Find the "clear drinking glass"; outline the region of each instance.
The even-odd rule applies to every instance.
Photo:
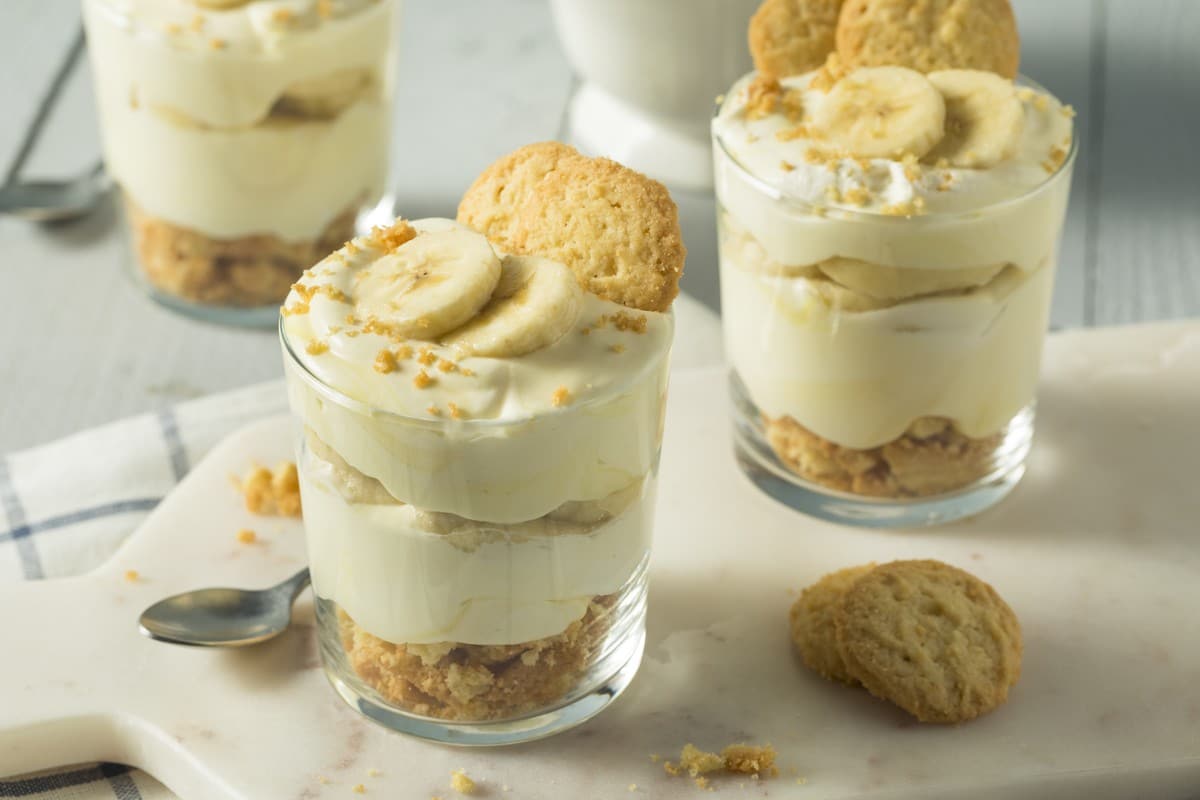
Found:
[[[1002,499],[1020,480],[1032,439],[1035,392],[1075,151],[1074,138],[1065,159],[1033,189],[966,212],[895,216],[816,206],[791,198],[738,162],[714,126],[713,144],[716,178],[723,326],[729,364],[736,452],[744,472],[765,492],[803,513],[856,526],[899,527],[944,522],[977,513]],[[897,282],[918,281],[935,270],[997,269],[977,290],[932,293],[895,303],[862,304],[813,266],[833,256],[878,270]]]
[[[330,682],[349,704],[387,727],[427,739],[458,744],[491,745],[533,740],[572,727],[599,712],[626,687],[639,666],[644,642],[646,580],[667,378],[667,353],[612,392],[588,401],[516,419],[414,418],[374,409],[347,396],[308,369],[280,324],[290,405],[299,421],[298,467],[322,658]],[[598,496],[579,497],[582,485]]]
[[[387,169],[400,0],[247,0],[208,10],[189,0],[82,0],[107,169],[121,190],[129,236],[129,273],[155,300],[186,314],[221,323],[266,326],[274,324],[279,304],[302,271],[355,235],[356,221],[382,201]]]

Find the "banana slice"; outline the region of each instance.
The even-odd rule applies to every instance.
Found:
[[[853,259],[833,258],[820,263],[818,267],[827,277],[846,288],[874,299],[893,301],[944,291],[974,288],[988,283],[1004,268],[1003,264],[957,269],[937,269],[903,268],[873,264]]]
[[[355,311],[362,318],[376,317],[400,336],[431,341],[467,323],[486,305],[497,287],[501,272],[500,260],[484,236],[468,229],[458,227],[444,230],[424,231],[395,250],[365,267],[355,275]]]
[[[859,157],[895,157],[908,153],[921,157],[937,144],[943,135],[945,105],[941,95],[923,75],[907,68],[888,66],[857,69],[837,82],[813,113],[813,127],[835,145]]]
[[[324,119],[335,117],[363,96],[371,88],[371,74],[365,69],[346,69],[323,76],[297,82],[288,86],[275,105],[278,110],[302,116]]]
[[[928,73],[927,79],[943,96],[946,108],[945,137],[928,155],[927,160],[947,159],[952,166],[984,169],[1015,155],[1023,131],[1024,110],[1012,82],[991,72],[975,70],[945,70]]]
[[[572,329],[583,310],[583,293],[572,271],[561,263],[537,256],[504,256],[501,277],[491,300],[475,318],[445,339],[443,343],[457,347],[467,355],[494,357],[515,357],[541,349],[554,343]]]

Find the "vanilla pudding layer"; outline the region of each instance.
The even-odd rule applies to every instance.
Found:
[[[1042,266],[1028,274],[1009,266],[982,286],[947,291],[900,300],[880,301],[821,276],[811,277],[771,274],[772,266],[745,256],[755,250],[725,246],[744,235],[727,217],[721,226],[722,249],[721,286],[726,352],[757,407],[769,418],[791,417],[815,434],[844,447],[863,449],[880,446],[901,436],[913,422],[923,417],[949,417],[963,435],[976,439],[998,432],[1033,399],[1053,282],[1053,249],[1044,254]]]
[[[219,240],[270,234],[286,242],[314,240],[335,216],[382,194],[390,117],[392,3],[388,0],[344,0],[330,4],[315,0],[251,0],[226,10],[207,10],[188,0],[84,0],[84,11],[96,75],[97,99],[104,136],[106,167],[145,214]]]
[[[830,144],[805,125],[829,95],[810,87],[813,74],[783,80],[791,105],[804,113],[746,114],[750,76],[735,86],[713,124],[720,218],[722,307],[727,354],[752,400],[767,420],[789,420],[832,445],[863,451],[897,441],[917,422],[930,417],[952,421],[955,433],[978,441],[998,433],[1033,400],[1051,297],[1058,239],[1068,197],[1072,126],[1069,111],[1048,95],[1017,90],[1025,120],[1010,157],[986,168],[970,169],[900,158],[857,158],[830,152]]]
[[[453,643],[479,645],[516,645],[554,636],[584,617],[595,598],[615,593],[625,585],[649,550],[650,513],[653,507],[653,479],[651,475],[598,502],[566,503],[544,517],[516,524],[492,523],[424,510],[395,499],[375,480],[353,469],[309,431],[299,471],[315,593],[336,602],[361,629],[387,642],[410,644]]]

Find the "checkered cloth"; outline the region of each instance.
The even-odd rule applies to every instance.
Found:
[[[88,572],[103,563],[203,456],[230,433],[252,421],[287,411],[283,382],[275,381],[186,403],[77,434],[49,445],[0,457],[0,580],[26,580],[61,577]],[[15,778],[0,778],[0,798],[54,798],[58,800],[168,800],[176,796],[147,774],[120,764],[83,765]],[[675,369],[710,365],[719,362],[722,350],[717,317],[693,299],[681,296],[675,304],[677,334],[671,362]],[[4,724],[3,708],[0,704],[0,727]]]
[[[251,421],[287,411],[283,382],[276,381],[183,404],[80,433],[48,445],[0,457],[0,507],[3,511],[3,525],[0,529],[0,580],[55,578],[88,572],[104,562],[199,459],[230,433]],[[123,765],[101,764],[77,766],[0,780],[0,798],[50,798],[64,800],[170,800],[176,796],[144,772]]]

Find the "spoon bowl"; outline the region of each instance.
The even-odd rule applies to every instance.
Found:
[[[297,596],[310,584],[310,571],[306,568],[284,582],[264,590],[248,590],[229,588],[206,588],[171,596],[152,605],[143,612],[139,620],[139,631],[152,639],[177,644],[207,647],[235,647],[257,644],[281,634],[291,623],[291,608]]]
[[[10,183],[0,187],[0,213],[22,217],[32,222],[45,223],[63,222],[83,217],[93,210],[112,184],[102,163],[98,163],[86,172],[72,179],[60,181],[24,181]]]

